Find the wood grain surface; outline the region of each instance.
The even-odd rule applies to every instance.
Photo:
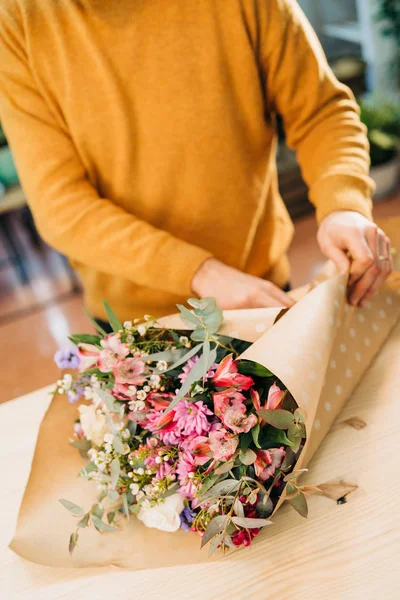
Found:
[[[285,505],[275,517],[275,523],[249,548],[216,562],[198,565],[132,572],[113,568],[97,569],[55,569],[26,562],[11,552],[7,546],[13,534],[20,501],[28,475],[39,424],[49,403],[48,387],[0,406],[1,435],[0,440],[1,501],[0,520],[0,598],[6,600],[100,600],[104,599],[127,600],[155,599],[178,600],[249,599],[272,600],[398,600],[400,596],[400,468],[400,325],[398,325],[320,447],[303,480],[315,484],[342,479],[360,486],[342,506],[324,497],[313,497],[309,499],[310,516],[306,521]],[[338,426],[338,421],[357,416],[368,424],[358,431],[348,426]]]

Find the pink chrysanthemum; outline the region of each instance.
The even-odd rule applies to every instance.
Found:
[[[214,415],[202,401],[194,402],[190,402],[182,399],[176,406],[174,420],[176,422],[176,426],[183,436],[187,437],[193,435],[199,436],[203,435],[209,431],[211,426],[206,416]]]
[[[183,385],[192,369],[199,360],[199,356],[195,356],[194,358],[190,358],[187,362],[183,368],[183,372],[178,375],[178,379],[179,379],[182,385]],[[217,368],[218,368],[218,364],[214,363],[207,372],[204,378],[205,381],[213,377]]]

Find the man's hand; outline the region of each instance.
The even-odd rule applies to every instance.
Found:
[[[196,273],[192,281],[192,290],[201,297],[215,297],[218,305],[223,309],[278,307],[290,307],[295,303],[279,288],[270,282],[254,276],[246,274],[211,257],[203,263]]]
[[[321,223],[317,236],[318,242],[323,253],[334,262],[341,273],[350,270],[349,287],[349,302],[354,306],[364,306],[367,300],[371,298],[393,269],[393,265],[390,248],[390,241],[383,231],[370,221],[359,213],[350,211],[334,211],[325,217]]]

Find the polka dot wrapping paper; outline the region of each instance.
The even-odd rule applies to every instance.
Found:
[[[221,334],[252,342],[240,358],[258,362],[274,373],[290,391],[299,406],[306,411],[306,442],[295,469],[306,467],[345,403],[368,370],[394,328],[400,321],[400,294],[399,275],[394,274],[365,308],[350,307],[346,301],[347,276],[327,276],[325,272],[315,284],[298,292],[295,306],[283,314],[280,309],[261,309],[225,311]],[[71,527],[70,517],[57,502],[58,498],[72,497],[79,505],[88,505],[95,497],[95,487],[75,476],[82,466],[80,458],[73,448],[59,440],[68,440],[76,412],[73,406],[57,395],[53,400],[41,426],[30,476],[20,511],[16,534],[10,547],[26,559],[43,564],[64,567],[102,566],[113,565],[125,568],[138,569],[199,563],[219,559],[217,552],[211,559],[199,550],[197,536],[186,535],[182,530],[171,534],[144,527],[138,520],[133,519],[117,534],[99,536],[96,531],[88,531],[76,553],[70,559],[65,542]],[[180,329],[187,329],[176,314],[159,320],[161,326]],[[385,368],[393,370],[393,363],[382,368],[381,376],[385,378]],[[284,499],[284,492],[276,508],[277,510]]]

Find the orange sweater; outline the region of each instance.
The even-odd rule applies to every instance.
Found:
[[[276,144],[275,111],[283,116],[289,146],[295,149],[319,220],[335,209],[356,210],[370,217],[371,181],[368,176],[368,145],[351,92],[335,80],[312,30],[295,0],[2,0],[0,7],[0,116],[13,151],[22,183],[42,238],[69,257],[82,276],[88,309],[98,317],[104,317],[101,299],[106,298],[123,320],[147,313],[157,316],[174,311],[174,305],[190,295],[192,275],[210,255],[245,271],[284,284],[289,276],[286,255],[293,228],[278,191],[275,158]]]

